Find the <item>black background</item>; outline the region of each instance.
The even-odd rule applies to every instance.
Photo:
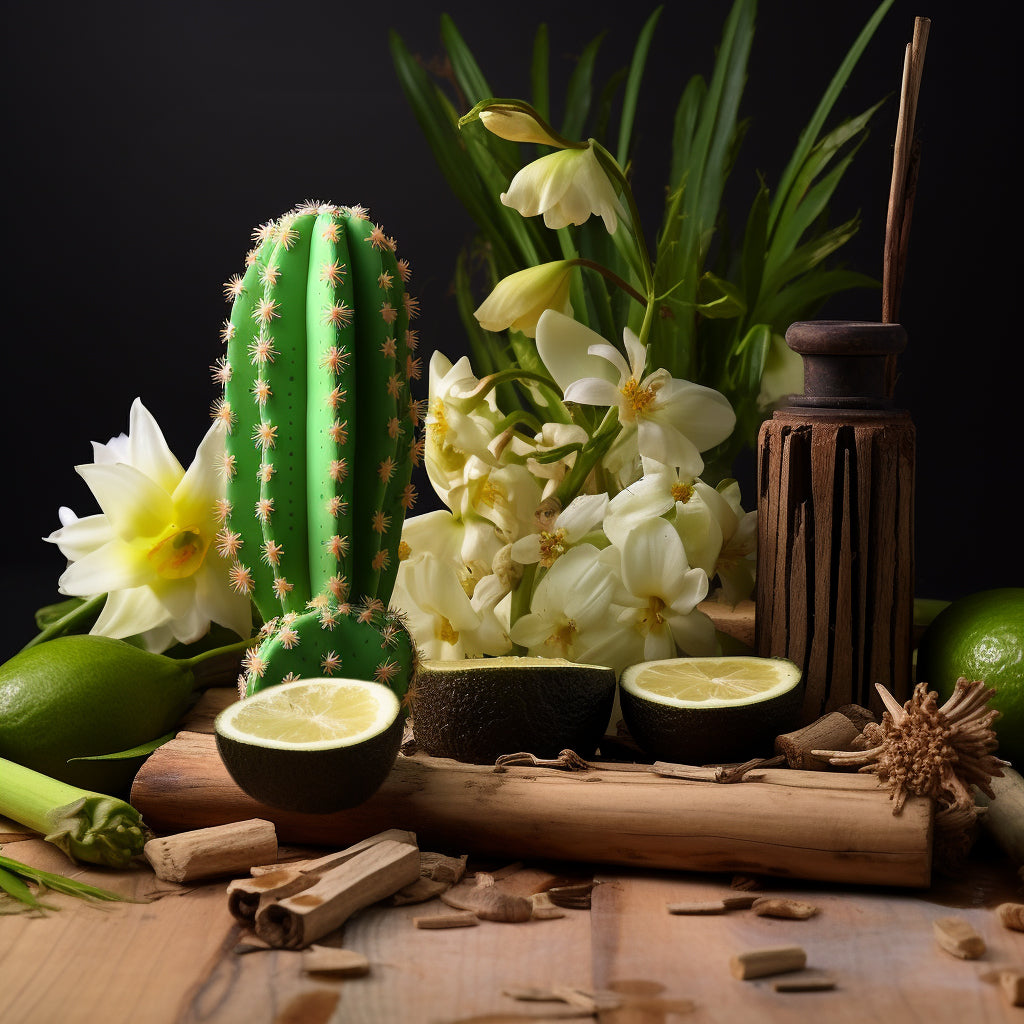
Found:
[[[39,538],[57,527],[57,505],[70,504],[81,516],[97,510],[73,465],[91,460],[90,443],[126,430],[130,401],[140,395],[186,466],[204,431],[214,391],[207,368],[219,353],[218,328],[227,311],[220,284],[241,267],[252,227],[309,198],[368,206],[412,264],[424,356],[437,347],[454,359],[465,347],[449,287],[455,255],[472,225],[441,177],[396,80],[387,45],[392,28],[424,59],[440,55],[439,14],[451,13],[497,95],[528,95],[529,54],[536,25],[549,22],[556,108],[572,59],[592,36],[605,29],[599,80],[626,63],[650,6],[598,0],[564,7],[538,2],[418,4],[301,0],[91,4],[55,2],[6,4],[4,86],[8,220],[5,240],[4,409],[0,657],[12,653],[33,634],[32,610],[54,598],[63,556]],[[1017,37],[989,4],[896,0],[833,113],[833,122],[890,96],[834,201],[834,223],[860,210],[863,229],[843,253],[847,265],[879,278],[904,49],[918,15],[932,19],[918,114],[922,161],[901,317],[910,337],[897,394],[918,425],[917,558],[919,595],[950,598],[985,587],[1021,584],[1018,289],[1019,193]],[[760,170],[774,183],[836,67],[874,8],[872,1],[762,0],[742,113],[753,121],[729,187],[738,217],[745,214]],[[688,76],[709,73],[729,2],[666,4],[641,95],[634,185],[649,232],[661,211],[672,111]],[[846,319],[879,319],[880,293],[859,290],[835,298],[821,314]],[[740,474],[749,508],[754,486]]]

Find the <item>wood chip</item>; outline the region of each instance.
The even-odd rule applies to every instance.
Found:
[[[585,882],[554,886],[547,889],[547,893],[554,905],[570,909],[591,909],[592,892],[596,884],[593,880]]]
[[[306,973],[328,973],[342,977],[359,977],[367,975],[370,970],[370,964],[365,956],[352,950],[320,945],[312,945],[302,953],[302,970]]]
[[[796,973],[775,981],[771,984],[775,992],[804,992],[833,990],[837,985],[834,977],[825,973],[809,974]]]
[[[666,908],[669,914],[678,915],[715,915],[725,913],[727,909],[723,900],[714,900],[712,901],[703,901],[675,902],[666,904]]]
[[[532,905],[532,917],[535,919],[557,919],[566,917],[564,911],[553,903],[550,898],[548,893],[542,892],[533,895],[529,898]]]
[[[762,890],[764,887],[762,880],[756,876],[738,874],[734,875],[730,883],[730,888],[734,890],[749,891]]]
[[[943,950],[960,959],[977,959],[986,953],[986,945],[983,939],[966,919],[956,917],[937,918],[933,923],[933,931],[937,943]]]
[[[472,911],[459,911],[461,912],[436,914],[425,916],[419,916],[412,919],[415,927],[421,929],[433,929],[437,930],[475,926],[479,924],[479,918]]]
[[[808,903],[779,897],[763,897],[754,900],[751,905],[754,913],[758,916],[803,920],[815,916],[818,912],[818,907]]]
[[[747,980],[800,970],[806,966],[806,952],[800,946],[783,946],[779,947],[766,947],[735,954],[730,961],[730,970],[734,977],[740,980]]]
[[[751,893],[743,893],[745,894],[728,895],[722,896],[722,902],[727,910],[749,909],[759,897]]]
[[[1002,970],[999,975],[999,985],[1004,997],[1010,1006],[1019,1007],[1024,1006],[1024,973],[1016,970]]]
[[[532,917],[533,905],[530,899],[504,892],[492,883],[480,885],[461,884],[441,894],[441,901],[456,909],[469,910],[481,919],[506,923],[527,921]]]
[[[995,913],[1001,924],[1006,928],[1018,931],[1024,931],[1024,904],[1014,903],[1003,903],[996,907]]]

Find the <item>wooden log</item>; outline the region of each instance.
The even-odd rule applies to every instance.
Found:
[[[991,799],[978,790],[974,790],[976,802],[986,810],[981,819],[986,829],[1018,868],[1024,867],[1024,777],[1017,771],[1011,768],[1004,768],[1002,777],[993,777],[989,782],[996,799]]]
[[[274,821],[283,842],[344,845],[393,826],[413,830],[422,844],[438,851],[508,858],[528,858],[765,875],[857,883],[920,887],[929,885],[934,805],[930,801],[912,797],[896,817],[888,793],[869,775],[765,770],[757,781],[726,784],[662,777],[642,772],[607,770],[567,773],[544,768],[514,767],[503,771],[436,758],[400,756],[381,789],[360,807],[323,816],[268,809],[250,798],[234,783],[218,756],[213,736],[184,732],[152,754],[136,777],[131,800],[152,827],[168,831],[264,815]]]
[[[814,754],[814,750],[845,751],[858,749],[857,742],[865,725],[875,720],[870,712],[858,705],[845,705],[799,729],[776,737],[774,748],[776,753],[785,756],[788,766],[796,769],[819,770],[836,770],[827,759]]]

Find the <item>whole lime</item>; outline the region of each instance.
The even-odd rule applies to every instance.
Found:
[[[916,680],[927,684],[944,701],[951,695],[959,677],[984,681],[996,690],[989,705],[1002,713],[994,725],[999,742],[998,755],[1020,768],[1024,763],[1024,588],[997,588],[978,592],[955,600],[935,617],[925,631],[918,646]]]
[[[171,730],[193,699],[194,676],[189,663],[146,652],[122,641],[100,636],[78,635],[58,638],[20,652],[0,667],[0,756],[46,775],[89,790],[119,796],[125,794],[143,758],[112,761],[81,759],[128,750],[153,740]]]

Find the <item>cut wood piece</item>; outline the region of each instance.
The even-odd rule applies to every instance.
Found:
[[[458,911],[460,912],[435,914],[424,916],[417,916],[412,919],[415,927],[421,929],[434,929],[439,930],[475,926],[479,924],[479,919],[472,911]]]
[[[1005,999],[1010,1006],[1017,1007],[1024,1006],[1024,972],[1013,970],[1004,970],[999,973],[999,985]]]
[[[327,872],[310,888],[282,900],[261,904],[255,918],[255,933],[275,947],[298,949],[306,947],[343,924],[353,913],[386,897],[419,877],[419,851],[406,843],[387,840],[372,846]]]
[[[383,787],[360,807],[328,815],[304,815],[264,808],[238,789],[217,755],[213,736],[181,733],[149,757],[135,779],[131,801],[152,827],[203,824],[267,814],[287,841],[340,845],[402,821],[433,849],[464,851],[475,856],[585,863],[608,863],[693,871],[732,872],[892,886],[929,886],[933,827],[931,801],[913,796],[896,816],[887,792],[873,776],[764,768],[759,779],[727,785],[654,776],[648,773],[596,769],[576,774],[531,767],[511,767],[498,774],[490,767],[421,756],[399,756]]]
[[[554,903],[547,892],[534,893],[529,897],[532,907],[532,919],[557,919],[566,917],[564,911]]]
[[[953,916],[937,918],[933,923],[934,936],[940,948],[960,959],[977,959],[986,953],[986,945],[983,938],[966,919]]]
[[[318,876],[371,846],[386,840],[405,843],[417,847],[417,838],[415,833],[404,829],[390,828],[361,839],[342,849],[329,853],[317,858],[292,861],[287,866],[304,872],[311,875]],[[281,868],[282,864],[267,864],[251,867],[250,874],[255,877]]]
[[[181,883],[216,878],[248,871],[253,864],[276,858],[278,845],[275,827],[271,821],[258,818],[244,820],[152,839],[145,844],[144,853],[157,877],[163,880]]]
[[[818,908],[811,904],[801,901],[778,897],[762,897],[753,901],[751,905],[755,915],[759,916],[799,920],[808,919],[818,914]]]
[[[807,992],[833,990],[836,986],[836,982],[833,976],[823,973],[808,973],[807,974],[799,973],[778,979],[772,983],[773,990],[779,992]]]
[[[730,894],[723,896],[721,901],[727,910],[746,909],[750,908],[759,897],[754,893],[745,893],[743,894]]]
[[[328,871],[377,844],[386,841],[400,842],[415,847],[416,838],[414,833],[403,830],[389,829],[366,838],[344,849],[323,856],[273,868],[267,865],[254,866],[250,871],[251,877],[233,880],[227,887],[228,906],[232,916],[242,923],[252,925],[261,902],[283,899],[312,886]]]
[[[463,883],[441,894],[441,901],[454,908],[473,912],[478,917],[485,920],[507,923],[528,921],[532,917],[533,907],[531,899],[505,892],[492,883],[478,884]]]
[[[302,970],[306,973],[327,973],[341,977],[359,977],[367,975],[370,970],[369,960],[362,954],[352,950],[314,944],[302,953]]]
[[[1024,904],[1016,903],[1003,903],[996,907],[996,915],[1003,926],[1009,929],[1019,931],[1024,931]]]
[[[801,970],[806,966],[806,953],[804,949],[796,945],[790,946],[766,947],[735,954],[730,961],[731,974],[739,980],[748,980]]]
[[[685,901],[669,903],[665,906],[669,914],[678,915],[712,915],[725,913],[727,909],[724,900],[713,900],[709,901]]]

